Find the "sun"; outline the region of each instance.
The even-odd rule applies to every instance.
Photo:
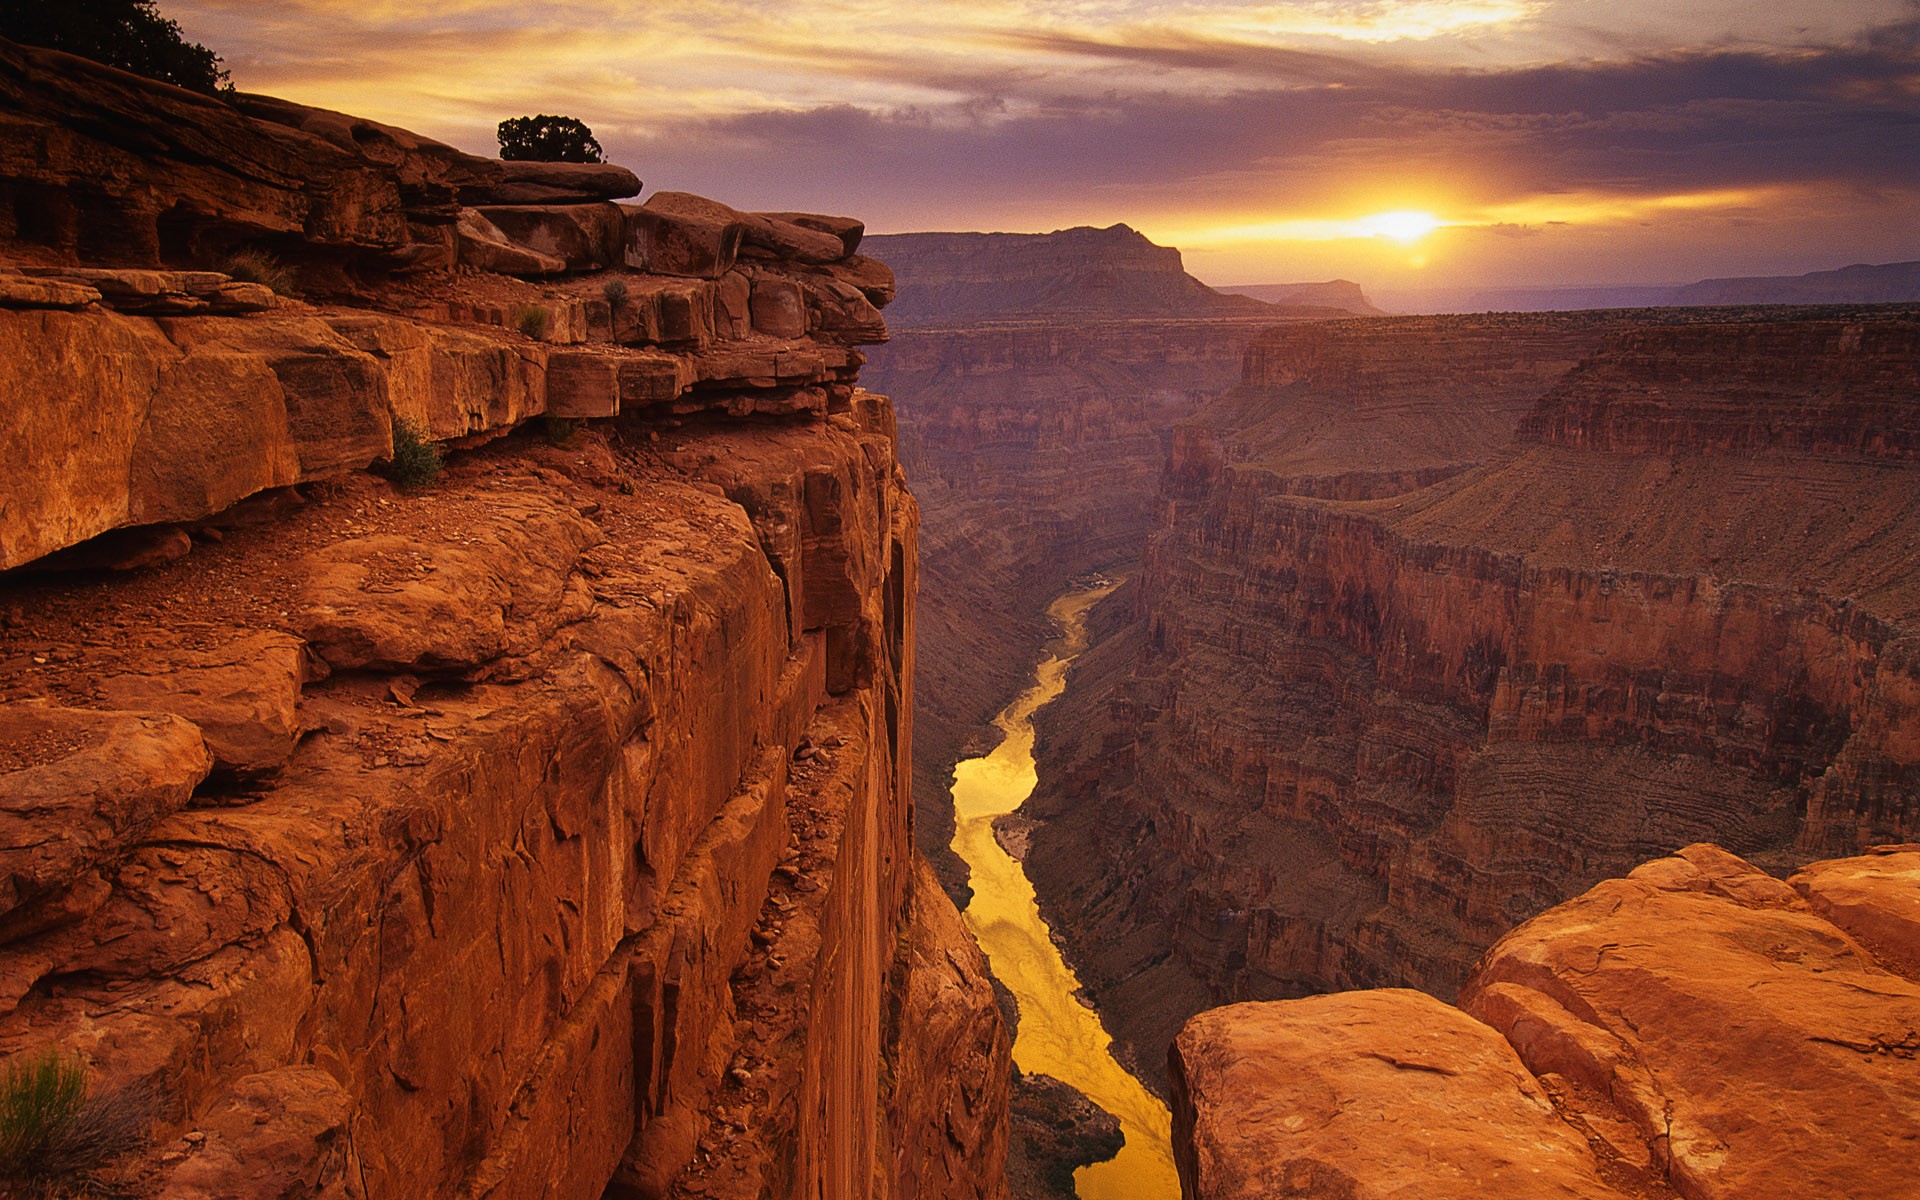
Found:
[[[1365,236],[1383,237],[1402,244],[1411,244],[1440,228],[1443,222],[1431,213],[1414,210],[1399,210],[1375,214],[1361,219],[1355,223]]]

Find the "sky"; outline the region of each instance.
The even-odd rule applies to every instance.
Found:
[[[871,231],[976,230],[1029,232],[1122,222],[1184,251],[1189,270],[1216,286],[1350,277],[1382,293],[1433,288],[1651,284],[1920,259],[1920,0],[1186,0],[779,0],[274,0],[162,0],[187,36],[223,54],[236,86],[407,127],[476,152],[493,153],[499,119],[556,112],[586,120],[609,154],[656,189],[694,191],[745,209],[838,212],[863,218]]]

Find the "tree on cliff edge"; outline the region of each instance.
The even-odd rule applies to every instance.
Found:
[[[603,162],[602,150],[589,127],[574,117],[543,115],[514,118],[499,122],[497,133],[501,159],[506,160],[557,162]]]
[[[185,41],[176,22],[160,15],[154,0],[9,0],[0,6],[0,37],[27,44],[60,50],[209,95],[217,93],[228,78],[218,55],[201,45]]]

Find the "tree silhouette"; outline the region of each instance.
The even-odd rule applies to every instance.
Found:
[[[218,55],[200,44],[185,42],[175,21],[160,16],[154,0],[60,0],[46,3],[35,0],[9,0],[0,6],[0,37],[70,53],[205,94],[216,94],[226,82],[227,74]]]
[[[501,158],[507,160],[559,162],[602,162],[602,150],[589,127],[571,116],[542,115],[514,118],[499,122],[498,137]]]

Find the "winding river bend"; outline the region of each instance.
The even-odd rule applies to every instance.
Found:
[[[1111,1056],[1111,1040],[1095,1012],[1074,998],[1080,984],[1052,941],[1021,863],[1008,854],[993,836],[993,819],[1016,809],[1037,785],[1032,716],[1063,691],[1067,667],[1087,644],[1086,614],[1114,585],[1109,583],[1068,593],[1050,605],[1049,614],[1062,631],[1035,672],[1035,682],[994,719],[1006,736],[990,754],[960,761],[953,771],[957,826],[952,848],[969,866],[974,894],[964,915],[991,962],[992,970],[1018,1000],[1020,1019],[1012,1054],[1022,1072],[1048,1074],[1071,1085],[1119,1119],[1126,1145],[1114,1159],[1079,1170],[1074,1181],[1080,1200],[1177,1200],[1180,1190],[1170,1150],[1170,1116],[1167,1107]]]

